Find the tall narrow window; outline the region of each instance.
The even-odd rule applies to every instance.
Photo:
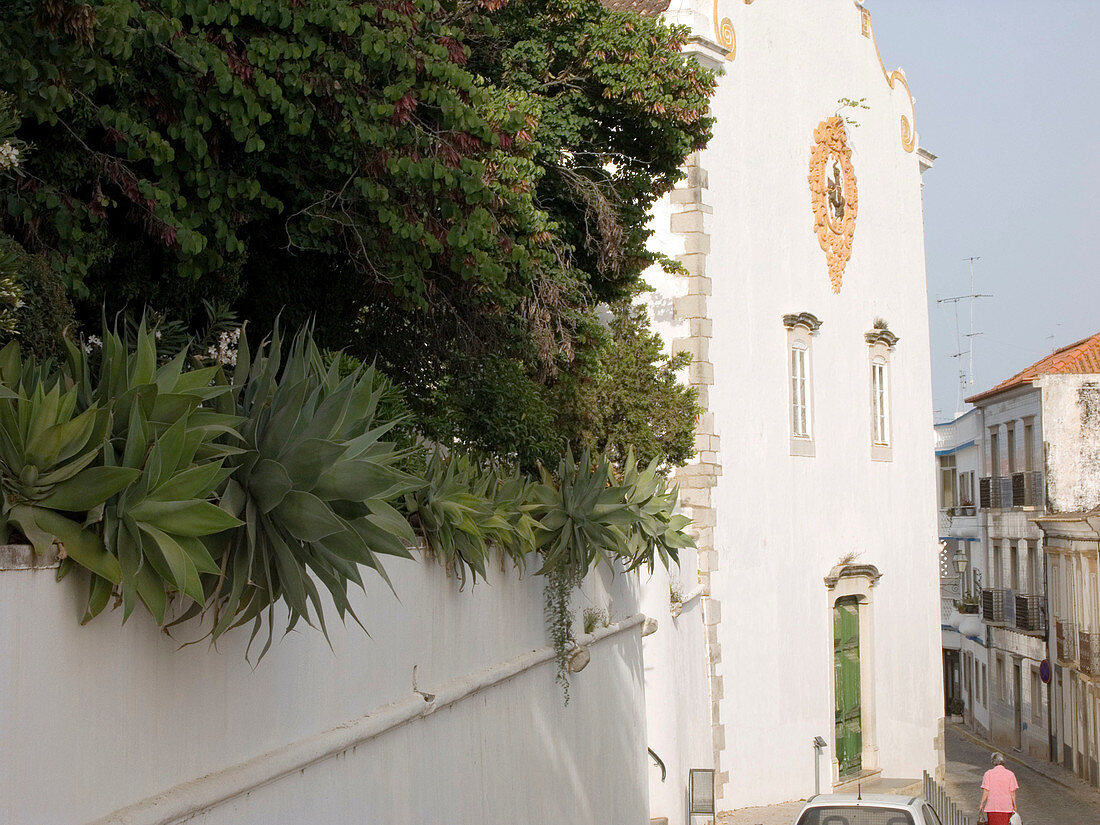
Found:
[[[1034,425],[1029,421],[1025,421],[1024,432],[1024,471],[1029,472],[1033,470],[1035,457],[1034,454]]]
[[[878,319],[875,323],[875,329],[865,334],[865,339],[870,348],[869,355],[870,378],[871,458],[877,461],[892,461],[891,419],[890,408],[890,365],[891,353],[899,338],[886,328],[885,323]]]
[[[787,368],[789,389],[790,455],[812,457],[815,453],[814,435],[812,338],[822,323],[810,313],[798,313],[783,316],[783,324],[787,331]]]
[[[1009,424],[1006,428],[1006,447],[1008,462],[1008,472],[1010,476],[1016,472],[1016,449],[1015,428],[1013,424]]]
[[[884,358],[876,358],[872,365],[873,424],[874,432],[874,445],[889,446],[887,381],[886,380],[887,365]]]
[[[996,426],[990,429],[990,449],[991,471],[991,476],[996,477],[1001,475],[999,444],[999,437]]]
[[[950,509],[958,506],[956,459],[954,455],[941,455],[939,459],[941,483],[941,509]]]
[[[967,507],[973,507],[974,503],[974,474],[972,470],[958,473],[958,480],[959,488],[958,493],[960,506]]]
[[[808,397],[808,347],[799,341],[791,347],[791,378],[792,384],[791,391],[792,407],[791,416],[793,437],[810,439],[810,427]]]

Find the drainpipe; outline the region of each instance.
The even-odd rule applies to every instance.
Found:
[[[1047,557],[1045,546],[1046,533],[1040,524],[1040,530],[1043,538],[1042,555],[1043,561],[1044,589],[1046,608],[1047,631],[1046,636],[1047,647],[1046,652],[1048,661],[1051,661],[1050,640],[1053,622],[1050,609],[1052,598],[1049,589],[1049,579]],[[1051,679],[1048,686],[1048,761],[1056,764],[1054,716],[1053,711],[1055,669],[1052,662],[1049,669]]]

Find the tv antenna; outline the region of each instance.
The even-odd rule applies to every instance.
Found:
[[[977,293],[975,289],[975,262],[981,260],[980,256],[971,256],[963,260],[969,262],[970,278],[970,291],[966,294],[936,300],[938,304],[954,304],[956,351],[950,356],[958,361],[958,378],[956,410],[961,410],[963,396],[967,388],[972,388],[974,384],[974,339],[983,333],[974,330],[974,301],[977,299],[994,297],[990,294]],[[967,349],[962,349],[959,313],[959,303],[964,300],[969,302],[970,330],[964,335],[967,339]],[[965,355],[968,359],[968,367],[964,369],[962,359]]]

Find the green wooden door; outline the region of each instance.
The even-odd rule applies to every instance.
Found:
[[[838,600],[834,609],[835,718],[835,740],[840,777],[860,772],[862,766],[861,697],[859,637],[859,605],[855,598]]]

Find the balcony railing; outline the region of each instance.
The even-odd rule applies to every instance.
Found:
[[[1028,594],[1016,594],[1015,599],[1016,629],[1032,632],[1043,632],[1046,628],[1044,599],[1040,596]]]
[[[979,505],[984,509],[1008,509],[1014,507],[1043,507],[1045,503],[1045,489],[1042,471],[1028,471],[1005,476],[984,477],[979,479]]]
[[[1065,663],[1074,663],[1077,659],[1077,645],[1079,640],[1075,623],[1059,619],[1055,621],[1056,639],[1056,651],[1058,660]]]
[[[1079,637],[1080,670],[1088,675],[1100,676],[1100,633],[1080,630]]]
[[[1006,591],[1002,589],[982,589],[982,617],[984,622],[994,624],[1005,624],[1005,609]]]

